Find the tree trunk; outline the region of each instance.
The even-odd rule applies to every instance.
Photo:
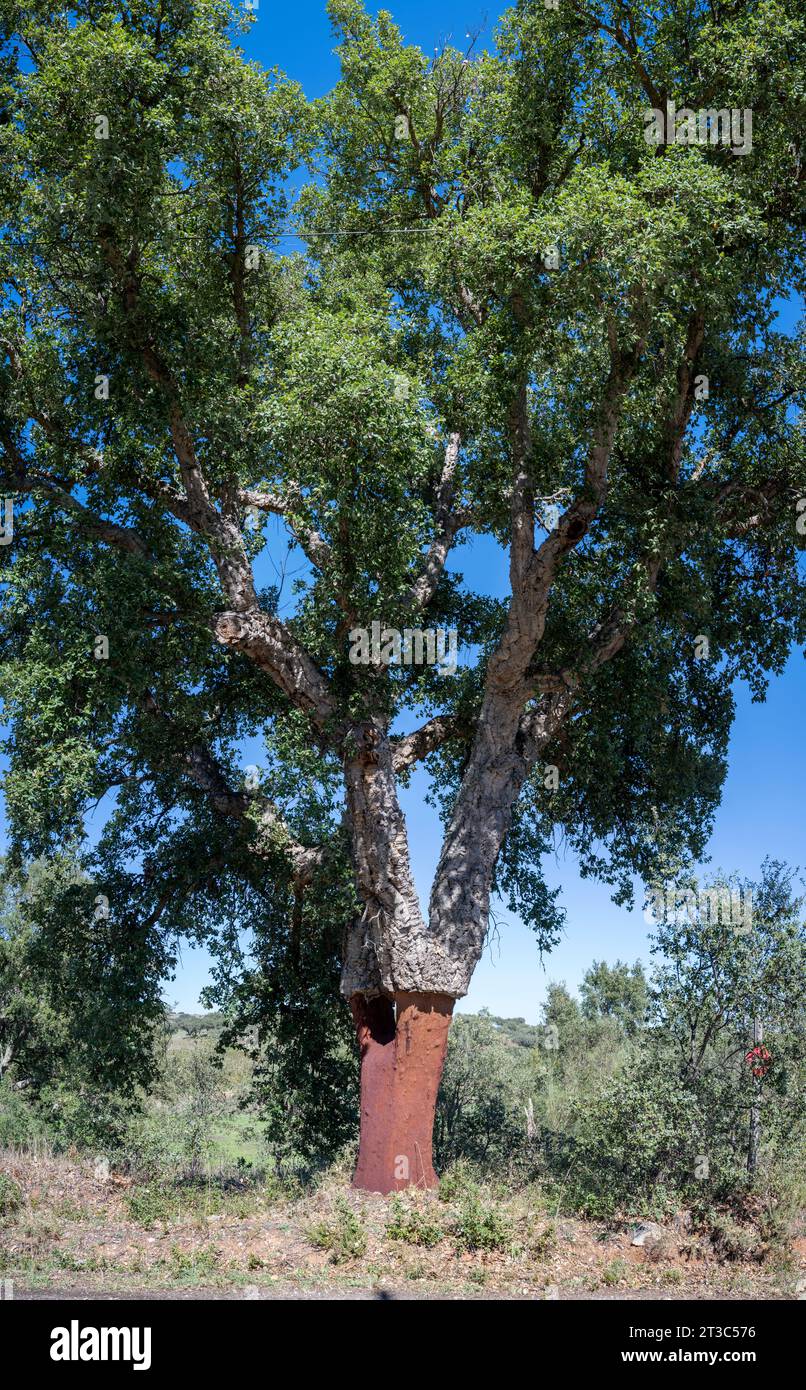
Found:
[[[750,1120],[747,1165],[747,1171],[750,1178],[754,1178],[757,1170],[761,1135],[761,1097],[763,1082],[762,1077],[753,1077],[752,1082],[754,1090],[754,1096],[750,1114]],[[758,1047],[763,1040],[763,1025],[758,1018],[754,1016],[753,1025],[753,1048]]]
[[[350,1000],[361,1056],[361,1123],[359,1152],[353,1187],[384,1193],[415,1186],[432,1189],[438,1182],[432,1163],[432,1139],[435,1107],[446,1051],[454,998],[446,994],[408,991],[389,996],[367,997],[357,993]]]

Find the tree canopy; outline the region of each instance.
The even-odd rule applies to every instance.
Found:
[[[247,61],[232,41],[239,19],[223,0],[96,0],[68,5],[4,0],[0,143],[0,435],[3,487],[14,502],[13,542],[2,548],[2,697],[9,730],[6,796],[14,860],[53,854],[100,803],[102,824],[86,848],[86,912],[101,894],[111,932],[152,944],[194,933],[226,956],[245,925],[265,934],[264,961],[281,961],[280,996],[322,922],[322,971],[342,970],[343,993],[465,992],[485,938],[495,892],[551,945],[561,917],[540,861],[558,834],[625,900],[635,873],[650,882],[661,854],[681,863],[701,855],[724,775],[737,676],[758,696],[805,634],[802,336],[780,321],[781,305],[803,291],[800,221],[803,24],[784,3],[520,3],[503,15],[494,47],[425,55],[404,41],[387,12],[371,18],[356,0],[331,0],[342,77],[329,97],[309,104],[296,83]],[[427,914],[414,886],[398,786],[424,760],[446,831]],[[673,100],[695,111],[752,110],[752,145],[648,143],[646,113]],[[351,632],[457,629],[461,656],[453,677],[428,662],[351,661]],[[501,601],[464,580],[461,558],[482,542],[507,551],[511,594]],[[288,606],[266,561],[266,518],[304,561]],[[244,777],[243,740],[264,738],[263,766]]]

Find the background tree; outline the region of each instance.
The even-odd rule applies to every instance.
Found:
[[[165,1014],[160,995],[161,979],[172,962],[164,950],[142,938],[122,936],[94,903],[95,889],[71,854],[63,853],[46,862],[35,862],[23,873],[5,865],[0,912],[0,1080],[23,1093],[48,1120],[53,1136],[67,1141],[106,1145],[120,1133],[143,1088],[154,1078],[159,1063],[154,1045]]]
[[[594,961],[583,978],[581,986],[582,1012],[587,1019],[616,1018],[629,1035],[638,1029],[644,1021],[648,1005],[648,991],[646,978],[641,963],[637,961],[632,967],[618,959],[612,967],[603,961]]]
[[[615,1075],[593,1095],[572,1103],[569,1125],[574,1134],[572,1184],[584,1209],[602,1214],[630,1208],[667,1214],[684,1202],[700,1214],[726,1202],[758,1212],[761,1198],[770,1193],[768,1219],[792,1197],[795,1209],[802,1202],[804,1178],[804,1064],[806,1060],[806,946],[802,898],[795,890],[795,874],[783,864],[768,860],[757,883],[717,876],[696,899],[681,886],[652,933],[654,957],[647,1026],[635,1035]],[[729,890],[752,894],[752,923],[730,920]],[[752,1058],[753,1019],[763,1020],[766,1058]],[[753,1113],[758,1115],[757,1160],[750,1166]],[[713,912],[714,894],[721,895],[722,909]]]
[[[0,1079],[12,1070],[21,1086],[31,1085],[32,1081],[53,1075],[55,1059],[64,1057],[66,1032],[65,1020],[59,1017],[47,997],[41,970],[37,965],[34,933],[30,924],[24,920],[19,885],[6,880],[3,884],[2,907],[0,911]]]
[[[319,1164],[331,1159],[358,1134],[358,1071],[351,1017],[340,999],[340,953],[345,923],[354,907],[348,884],[340,895],[329,881],[324,890],[313,884],[292,908],[290,926],[283,896],[251,923],[248,960],[240,943],[215,942],[214,982],[206,997],[225,1006],[227,1022],[220,1039],[220,1050],[234,1044],[252,1058],[253,1068],[248,1100],[258,1107],[277,1166],[296,1155]]]
[[[457,1015],[451,1027],[448,1049],[436,1107],[434,1138],[435,1158],[441,1169],[457,1158],[501,1172],[511,1171],[512,1159],[518,1155],[527,1133],[526,1106],[528,1092],[524,1082],[521,1051],[487,1014],[483,1012],[475,1016]]]
[[[707,1094],[713,1144],[728,1142],[743,1158],[752,1177],[757,1167],[766,1114],[776,1114],[776,1126],[795,1129],[802,1118],[803,1085],[798,1083],[806,1056],[806,945],[802,918],[803,900],[794,890],[794,871],[775,861],[766,861],[760,882],[738,884],[717,876],[708,887],[722,897],[723,911],[714,912],[711,905],[718,898],[700,899],[693,913],[683,904],[658,924],[653,949],[663,960],[654,976],[650,1019],[672,1057],[681,1078],[693,1092]],[[731,920],[727,900],[739,887],[752,904],[752,920],[738,924]],[[763,1033],[764,1051],[753,1056],[759,1030]]]
[[[777,0],[699,11],[687,4],[520,4],[506,14],[493,52],[426,56],[403,42],[388,14],[371,21],[355,0],[333,0],[343,77],[331,97],[309,109],[294,85],[247,64],[230,43],[231,10],[219,0],[54,5],[6,2],[0,200],[4,227],[1,396],[4,485],[16,501],[14,544],[3,552],[3,698],[10,725],[7,799],[15,856],[48,854],[100,798],[109,814],[85,868],[144,968],[175,935],[229,940],[267,914],[292,938],[313,923],[300,904],[350,900],[339,956],[362,1051],[362,1136],[356,1182],[377,1189],[434,1181],[430,1131],[450,1016],[484,948],[491,896],[498,892],[551,945],[560,917],[540,859],[558,831],[623,902],[636,874],[650,881],[660,854],[682,862],[701,854],[725,769],[733,678],[744,676],[758,698],[806,627],[798,532],[806,469],[794,407],[804,402],[798,342],[778,325],[780,300],[802,287],[798,227],[801,24]],[[647,143],[645,112],[670,97],[697,107],[753,109],[753,151]],[[457,625],[465,656],[454,679],[426,666],[350,661],[350,633]],[[446,832],[426,914],[413,882],[398,786],[421,760],[431,773]],[[507,549],[511,597],[495,603],[465,585],[450,552],[474,533]],[[282,616],[253,517],[274,514],[307,560],[292,609]],[[305,154],[316,176],[298,202],[307,254],[280,256],[287,172]],[[238,750],[246,735],[268,737],[268,765],[244,781]]]

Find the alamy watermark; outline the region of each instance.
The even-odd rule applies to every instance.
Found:
[[[646,108],[643,113],[645,126],[644,137],[648,144],[685,145],[724,145],[739,157],[752,152],[752,135],[753,113],[751,108],[701,108],[696,111],[682,106],[678,111],[673,101],[667,101],[665,111],[658,108]]]
[[[73,1319],[68,1326],[55,1326],[51,1333],[50,1359],[54,1361],[109,1362],[131,1361],[133,1371],[148,1370],[151,1365],[151,1327],[103,1327],[81,1326],[79,1319]]]
[[[667,922],[699,921],[729,927],[738,935],[748,934],[752,929],[753,905],[752,889],[739,892],[724,887],[696,890],[670,887],[664,890],[658,889],[649,891],[644,912],[644,920],[651,925]]]
[[[350,644],[349,659],[352,664],[393,665],[433,665],[438,667],[440,674],[455,675],[457,668],[458,646],[457,628],[420,629],[408,628],[401,630],[382,626],[379,621],[373,621],[370,628],[354,628],[348,633]]]

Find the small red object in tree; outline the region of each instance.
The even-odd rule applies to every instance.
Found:
[[[765,1047],[761,1046],[757,1046],[748,1051],[745,1057],[745,1061],[751,1066],[753,1076],[759,1078],[765,1076],[770,1066],[772,1060],[771,1055]]]

